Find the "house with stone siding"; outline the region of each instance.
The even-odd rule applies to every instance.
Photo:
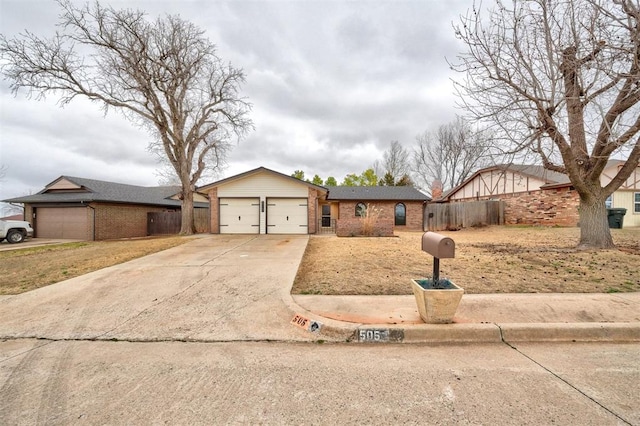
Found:
[[[437,202],[462,202],[484,200],[501,200],[505,202],[505,224],[577,226],[579,221],[578,207],[579,197],[567,175],[547,170],[538,165],[511,165],[497,165],[479,170],[457,187],[445,193]],[[640,226],[640,165],[623,184],[609,198],[606,203],[608,208],[623,208],[627,210],[623,222],[623,227]],[[601,182],[603,186],[610,182],[625,162],[620,160],[610,160],[602,173]]]

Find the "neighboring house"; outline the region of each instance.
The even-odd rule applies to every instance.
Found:
[[[546,170],[542,166],[530,165],[498,165],[479,170],[457,187],[447,192],[438,202],[460,202],[482,200],[503,200],[505,204],[505,224],[522,224],[576,226],[579,221],[578,207],[580,198],[566,175]],[[640,226],[640,168],[639,166],[623,184],[607,201],[607,207],[628,209],[623,222],[624,227]],[[618,160],[610,160],[601,175],[601,184],[606,185],[615,175],[625,162]]]
[[[422,231],[424,204],[429,198],[415,189],[407,187],[323,187],[262,167],[197,188],[199,192],[207,194],[210,201],[211,233],[300,234],[335,233],[340,236],[356,235],[360,233],[360,216],[367,207],[382,209],[374,235],[393,235],[394,228]]]
[[[23,203],[25,219],[31,222],[35,232],[35,238],[57,238],[87,240],[101,240],[121,238],[142,237],[148,235],[148,213],[171,212],[180,212],[181,203],[176,194],[180,193],[180,186],[145,187],[67,176],[62,176],[49,184],[37,194],[5,200],[11,203]],[[194,204],[196,216],[207,216],[202,222],[208,226],[208,199],[197,193]],[[208,233],[208,227],[198,231]]]

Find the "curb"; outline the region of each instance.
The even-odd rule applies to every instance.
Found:
[[[298,317],[317,323],[320,325],[317,331],[310,331],[308,326],[300,327],[305,329],[310,335],[317,335],[317,340],[328,340],[338,342],[345,342],[355,340],[357,327],[363,324],[347,323],[328,318],[323,317],[313,313],[303,308],[296,303],[290,293],[291,288],[282,293],[282,301],[289,312],[292,319],[291,327],[295,326],[293,321]]]
[[[298,305],[293,299],[290,293],[283,294],[283,302],[293,317],[303,318],[316,325],[315,331],[305,328],[309,333],[318,336],[317,340],[368,343],[477,343],[526,342],[602,342],[617,343],[640,342],[640,322],[621,323],[617,322],[567,323],[483,323],[425,324],[406,325],[350,323],[320,316]]]
[[[600,323],[522,323],[500,324],[504,341],[511,342],[620,342],[640,342],[640,323]]]

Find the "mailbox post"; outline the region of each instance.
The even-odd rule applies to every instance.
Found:
[[[422,239],[422,250],[426,252],[434,257],[433,270],[433,285],[437,287],[439,280],[440,258],[455,258],[455,243],[451,238],[432,232],[424,232]]]
[[[434,257],[433,272],[433,279],[412,279],[411,284],[420,316],[425,323],[451,323],[463,294],[465,290],[448,279],[440,280],[439,262],[441,258],[455,258],[455,244],[452,239],[433,232],[425,232],[422,238],[422,250]]]

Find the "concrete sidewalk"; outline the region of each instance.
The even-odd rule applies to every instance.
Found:
[[[351,336],[358,341],[361,336],[367,341],[376,340],[367,337],[366,331],[380,330],[385,332],[389,341],[418,342],[479,342],[566,341],[604,341],[617,342],[640,341],[640,293],[620,293],[616,294],[508,294],[464,295],[452,324],[424,324],[419,316],[413,296],[346,296],[292,295],[293,310],[297,307],[300,315],[323,324],[324,334]]]

